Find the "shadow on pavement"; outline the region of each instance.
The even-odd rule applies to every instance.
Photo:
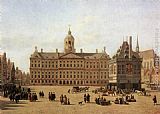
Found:
[[[23,101],[19,101],[17,104],[15,101],[6,101],[0,100],[0,109],[3,110],[14,110],[18,107],[24,107],[23,104],[27,104],[27,103]],[[15,107],[16,107],[16,108],[15,109]]]

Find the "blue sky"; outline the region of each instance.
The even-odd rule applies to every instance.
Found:
[[[139,38],[140,50],[144,50],[154,48],[155,29],[160,27],[160,0],[94,0],[0,0],[1,5],[0,9],[1,15],[1,20],[0,29],[1,33],[0,38],[0,46],[1,52],[7,52],[7,56],[13,61],[15,61],[16,66],[17,66],[24,71],[29,71],[29,59],[30,55],[34,52],[34,48],[36,45],[40,51],[42,47],[44,51],[51,52],[55,52],[56,48],[63,53],[63,42],[66,35],[68,31],[68,25],[71,25],[71,30],[73,35],[75,39],[75,47],[78,53],[81,47],[85,52],[95,52],[96,48],[101,51],[105,45],[107,52],[111,57],[113,55],[122,43],[124,37],[129,36],[133,36],[133,49],[135,49],[136,41],[136,37],[138,33]]]

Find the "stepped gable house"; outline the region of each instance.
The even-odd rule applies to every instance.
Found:
[[[139,46],[137,42],[136,51],[133,51],[132,48],[132,38],[130,35],[129,40],[129,44],[127,41],[123,41],[123,43],[117,51],[116,55],[114,55],[112,59],[109,62],[109,86],[110,88],[129,89],[140,89],[141,87],[141,70],[142,58],[140,58],[139,53]],[[137,41],[138,43],[138,38]]]

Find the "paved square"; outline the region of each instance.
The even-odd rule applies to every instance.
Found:
[[[38,97],[38,101],[34,102],[33,102],[22,100],[17,104],[14,102],[10,102],[8,98],[6,98],[0,97],[0,108],[2,109],[0,114],[160,114],[160,92],[151,92],[151,97],[141,96],[136,95],[138,94],[134,94],[137,101],[138,102],[129,103],[129,105],[123,105],[115,104],[111,102],[112,104],[108,106],[102,106],[95,104],[95,98],[99,96],[98,95],[91,92],[87,92],[91,95],[91,103],[84,103],[81,105],[78,104],[78,102],[83,101],[83,97],[84,93],[70,94],[66,92],[73,87],[69,86],[31,86],[31,89],[37,93]],[[70,99],[71,105],[61,105],[59,101],[60,98],[59,98],[61,94],[66,95]],[[56,101],[52,102],[48,100],[48,93],[51,92],[55,92],[56,94]],[[152,98],[153,100],[153,95],[157,95],[158,105],[154,106],[153,103]],[[44,98],[39,98],[39,94],[38,96],[39,91],[41,91],[43,90],[45,94]],[[115,97],[109,96],[105,96],[106,99],[112,101],[115,100]],[[96,88],[97,87],[90,87],[90,91]]]

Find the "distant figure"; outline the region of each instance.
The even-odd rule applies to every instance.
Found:
[[[48,95],[49,101],[51,100],[51,96],[50,91]]]
[[[63,101],[64,105],[67,105],[67,97],[68,96],[64,95],[64,100]]]
[[[84,101],[86,104],[87,97],[85,93],[84,96]]]
[[[68,103],[66,104],[70,105],[70,102],[68,97]]]
[[[41,95],[42,93],[42,97],[44,97],[44,92],[42,90]]]
[[[131,99],[134,99],[134,95],[131,94]]]
[[[155,106],[157,103],[156,95],[154,95],[153,101]]]
[[[31,103],[32,99],[31,94],[30,92],[28,96],[29,98],[27,99],[29,99]]]
[[[68,93],[70,93],[70,89],[69,88]]]
[[[87,98],[87,102],[90,102],[90,95],[88,93]]]
[[[60,101],[62,105],[63,103],[63,93],[60,97]]]

